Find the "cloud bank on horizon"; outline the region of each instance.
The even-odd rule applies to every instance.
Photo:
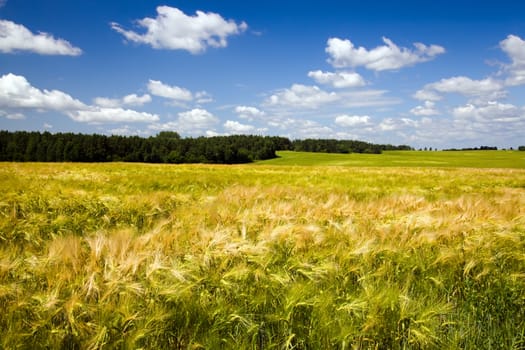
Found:
[[[74,35],[79,41],[69,38],[68,33],[82,28],[68,28],[58,34],[36,30],[31,23],[18,23],[9,19],[0,19],[0,57],[11,64],[0,67],[0,129],[70,131],[149,135],[165,130],[173,130],[187,136],[239,134],[279,135],[294,138],[338,138],[423,146],[456,147],[488,144],[506,147],[524,144],[525,116],[525,41],[517,33],[507,33],[496,42],[483,42],[484,47],[492,47],[491,51],[479,51],[477,55],[500,53],[504,60],[491,63],[489,56],[477,75],[459,74],[439,76],[439,69],[431,68],[452,51],[445,45],[426,41],[424,37],[411,41],[383,36],[370,45],[359,43],[359,35],[328,35],[324,42],[325,61],[317,59],[319,52],[301,52],[311,68],[298,75],[285,76],[289,84],[258,91],[254,81],[264,81],[264,87],[272,84],[272,67],[265,68],[268,52],[261,53],[262,59],[254,63],[253,77],[235,74],[237,67],[246,64],[246,50],[255,50],[250,41],[262,42],[266,32],[248,32],[250,19],[240,18],[232,19],[212,11],[195,10],[193,16],[178,8],[164,5],[156,7],[156,17],[127,18],[127,25],[120,19],[103,24],[113,42],[100,48],[106,58],[125,49],[125,55],[142,55],[144,62],[155,61],[159,65],[148,74],[148,63],[122,73],[134,78],[136,89],[125,84],[117,86],[111,96],[103,96],[104,84],[79,90],[81,97],[57,87],[63,74],[71,74],[75,79],[83,77],[78,72],[83,66],[97,66],[89,60],[97,54],[98,39],[92,42],[82,36]],[[27,67],[45,56],[47,60],[73,60],[71,72],[61,68],[59,73],[47,72],[47,81],[37,69]],[[244,80],[233,87],[221,82],[208,67],[215,63],[229,76]],[[282,65],[294,67],[295,63],[282,57]],[[172,75],[172,64],[186,66]],[[235,42],[234,53],[228,54],[230,42]],[[0,2],[0,8],[9,8],[13,3]],[[242,91],[243,86],[251,86],[251,95]],[[102,80],[119,80],[105,75]],[[404,86],[397,89],[396,82]],[[250,45],[244,50],[241,44]]]

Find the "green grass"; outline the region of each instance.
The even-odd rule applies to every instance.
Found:
[[[336,166],[367,167],[455,167],[482,168],[525,168],[525,152],[513,151],[456,151],[452,152],[436,151],[387,151],[382,154],[336,154],[281,151],[277,153],[279,158],[256,163],[263,165]]]
[[[199,165],[0,163],[0,349],[449,349],[524,349],[525,337],[525,169],[490,169],[403,167],[350,167],[249,165],[227,166]]]

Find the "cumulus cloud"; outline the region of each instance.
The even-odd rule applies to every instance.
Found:
[[[355,72],[324,72],[320,70],[315,71],[309,71],[308,76],[316,81],[317,83],[325,85],[330,85],[336,88],[347,88],[364,86],[366,84],[362,76]]]
[[[471,139],[483,140],[484,145],[491,140],[498,142],[504,141],[507,142],[521,142],[520,135],[516,133],[516,130],[525,130],[525,109],[511,104],[503,103],[493,101],[479,105],[470,103],[463,106],[456,107],[452,112],[454,117],[453,124],[454,131],[460,131],[463,133],[457,137],[464,137]]]
[[[141,106],[147,103],[151,102],[151,96],[147,94],[145,94],[141,96],[139,96],[135,94],[129,94],[131,95],[124,96],[121,101],[123,105],[128,106]]]
[[[432,125],[432,119],[427,117],[424,117],[420,119],[421,120],[406,118],[402,118],[400,119],[400,123],[402,126],[406,126],[414,128],[417,128],[429,126],[431,123]]]
[[[206,129],[219,122],[219,119],[205,109],[196,108],[191,110],[184,112],[179,113],[179,120],[178,118],[179,123],[192,126],[192,128],[201,129]]]
[[[73,46],[67,41],[63,39],[58,39],[47,33],[41,32],[34,34],[24,26],[7,20],[0,20],[0,52],[5,53],[11,53],[24,51],[37,53],[43,55],[62,55],[77,56],[82,54],[82,49]]]
[[[410,111],[413,115],[420,116],[427,116],[438,115],[439,111],[436,109],[435,102],[431,101],[425,101],[424,104],[411,109]]]
[[[356,115],[349,116],[351,115],[340,115],[335,118],[335,123],[340,126],[345,127],[351,127],[367,125],[370,123],[370,117],[366,115],[362,116]]]
[[[193,100],[193,94],[187,89],[176,86],[170,86],[165,84],[160,81],[154,80],[149,80],[148,87],[148,91],[152,94],[156,96],[162,97],[173,100],[173,101],[178,102],[184,101],[187,102]]]
[[[151,102],[151,97],[148,93],[141,96],[135,94],[131,94],[123,97],[119,99],[115,99],[100,97],[95,98],[93,102],[98,106],[102,107],[111,108],[116,108],[124,106],[141,106],[147,103]]]
[[[503,82],[489,77],[481,80],[475,80],[462,76],[443,79],[437,82],[425,85],[423,89],[416,92],[413,97],[420,100],[437,101],[443,97],[439,94],[455,93],[470,97],[476,97],[488,100],[501,98],[506,95]]]
[[[438,101],[442,99],[442,96],[434,90],[430,84],[427,84],[423,89],[419,90],[411,96],[414,98],[421,101],[425,101],[424,100],[433,102]]]
[[[196,135],[201,135],[205,132],[207,136],[216,132],[212,129],[219,123],[219,119],[211,113],[204,109],[196,108],[188,111],[178,113],[178,117],[177,120],[164,123],[154,123],[149,126],[149,129],[159,131],[175,131],[187,134]]]
[[[10,73],[0,77],[0,107],[15,109],[30,109],[52,111],[65,111],[85,109],[86,105],[80,101],[63,92],[56,90],[41,90],[32,86],[25,77],[16,75]]]
[[[509,35],[508,37],[500,42],[500,47],[510,58],[512,62],[511,64],[506,66],[505,68],[508,72],[509,76],[506,80],[506,84],[513,86],[525,84],[525,41],[519,37],[514,35]]]
[[[392,118],[385,118],[378,126],[379,130],[384,131],[391,131],[395,130],[399,128],[399,124],[397,120]]]
[[[241,119],[253,120],[257,118],[263,117],[265,114],[264,112],[255,107],[249,106],[236,106],[235,111]]]
[[[253,132],[255,129],[255,127],[251,125],[245,124],[240,123],[236,121],[227,120],[224,124],[224,128],[228,133],[233,134],[247,134]]]
[[[159,120],[158,115],[126,109],[120,108],[109,108],[91,107],[91,108],[67,113],[74,120],[78,122],[90,123],[94,124],[105,123],[128,122],[154,122]]]
[[[421,43],[414,43],[415,49],[411,49],[399,47],[390,39],[383,37],[384,45],[369,50],[363,47],[355,47],[353,43],[348,39],[332,38],[328,39],[325,51],[330,55],[328,62],[337,68],[363,66],[373,71],[394,70],[431,60],[436,56],[445,52],[443,47],[436,45],[432,45],[428,46]]]
[[[15,75],[10,73],[0,77],[0,108],[8,110],[15,110],[56,111],[62,113],[79,122],[94,123],[106,123],[127,121],[128,122],[151,122],[160,119],[157,115],[119,108],[110,108],[98,106],[89,106],[65,93],[57,90],[41,90],[31,85],[25,77]]]
[[[265,103],[272,106],[284,106],[311,109],[316,109],[325,104],[336,101],[340,98],[335,92],[328,92],[323,90],[316,86],[310,86],[299,84],[293,84],[291,88],[281,90],[270,96]]]
[[[343,90],[331,91],[320,88],[314,85],[293,84],[291,87],[274,91],[268,94],[262,104],[266,111],[265,122],[277,116],[286,117],[299,114],[303,115],[317,113],[321,109],[323,115],[343,112],[350,109],[368,107],[383,107],[401,103],[400,99],[395,97],[389,96],[387,90]],[[250,116],[247,111],[243,115],[248,121],[257,118]]]
[[[492,101],[482,105],[468,104],[454,108],[453,112],[453,116],[459,119],[469,119],[480,122],[503,123],[525,122],[525,111],[515,106],[515,105]]]
[[[157,9],[157,18],[145,18],[137,21],[138,26],[143,28],[147,31],[142,34],[122,28],[120,24],[112,22],[111,26],[114,30],[123,35],[127,40],[138,43],[150,45],[156,49],[185,50],[193,54],[203,53],[209,47],[221,48],[227,46],[227,37],[239,34],[247,29],[247,25],[244,21],[238,24],[232,20],[225,20],[221,15],[210,12],[206,13],[201,11],[197,11],[195,16],[188,16],[177,8],[166,6],[159,6]]]

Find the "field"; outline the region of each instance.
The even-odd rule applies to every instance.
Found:
[[[272,165],[317,165],[364,167],[376,166],[383,167],[457,167],[480,168],[518,168],[525,169],[525,152],[515,151],[503,151],[455,151],[451,152],[435,151],[387,151],[382,154],[341,154],[311,153],[284,151],[278,152],[278,158],[261,162],[259,164]]]
[[[520,166],[524,152],[501,152],[505,159],[489,164],[487,153],[479,153],[479,159],[449,160],[453,163],[434,168],[415,163],[412,151],[403,162],[403,154],[392,153],[390,163],[363,155],[324,157],[325,161],[282,153],[280,159],[249,165],[225,166],[202,165],[0,163],[0,349],[486,349],[523,349],[525,345],[525,172]],[[429,162],[446,157],[438,152],[421,160]],[[354,165],[366,162],[366,167],[316,165]],[[482,163],[491,169],[467,168]]]

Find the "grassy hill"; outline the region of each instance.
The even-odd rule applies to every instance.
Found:
[[[381,154],[337,154],[284,151],[277,152],[279,158],[258,162],[259,165],[329,166],[372,167],[453,167],[480,168],[517,168],[521,169],[525,168],[525,152],[515,151],[500,151],[386,151]]]

